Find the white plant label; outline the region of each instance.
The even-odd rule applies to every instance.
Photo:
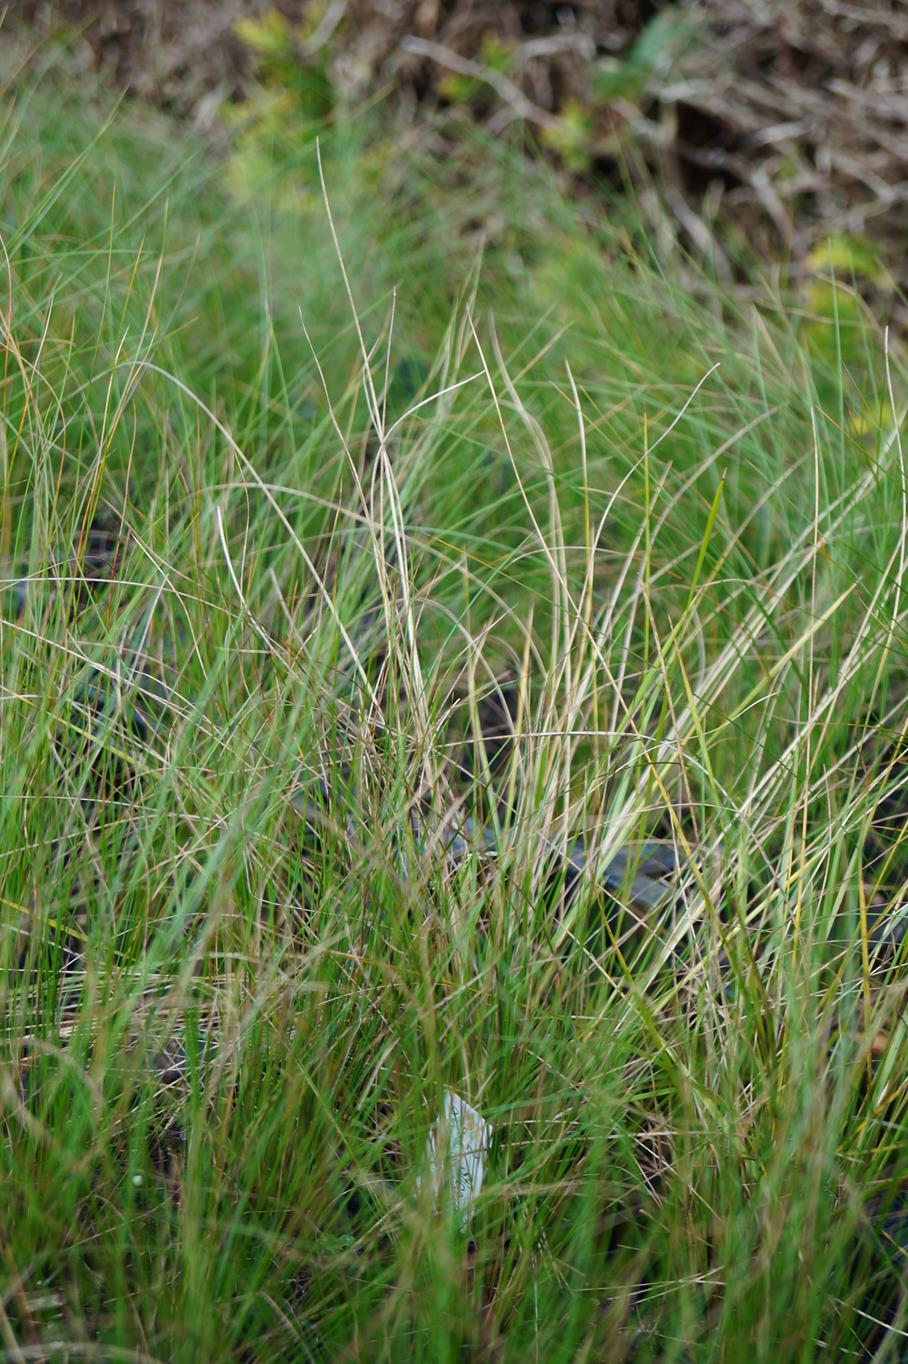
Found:
[[[455,1208],[460,1214],[460,1229],[465,1232],[476,1199],[481,1191],[493,1129],[474,1108],[453,1091],[447,1090],[444,1097],[443,1113],[436,1121],[430,1135],[428,1149],[430,1178],[437,1198],[445,1182],[445,1172],[449,1172],[451,1196]]]

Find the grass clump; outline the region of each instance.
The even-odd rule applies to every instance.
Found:
[[[898,359],[867,324],[861,384],[779,304],[753,307],[672,283],[634,233],[586,222],[544,175],[480,145],[442,169],[417,150],[383,161],[357,124],[334,128],[321,145],[325,200],[286,208],[283,194],[239,207],[209,151],[127,109],[110,118],[79,90],[25,76],[3,92],[4,262],[0,547],[6,585],[0,631],[3,955],[1,1327],[6,1357],[314,1359],[791,1360],[900,1357],[904,1329],[904,1038],[899,922],[904,891],[904,558],[906,506]],[[447,1089],[464,1096],[494,1129],[486,1180],[468,1229],[426,1178],[426,1145]],[[641,907],[633,851],[648,839],[678,868],[664,894]],[[869,410],[884,391],[896,421],[858,435],[845,409]],[[602,876],[620,849],[631,849],[623,885]],[[481,271],[470,230],[478,217],[488,227]],[[580,838],[588,858],[579,874],[563,856]]]

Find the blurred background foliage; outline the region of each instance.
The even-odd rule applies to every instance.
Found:
[[[691,289],[718,284],[725,293],[745,296],[769,282],[800,310],[807,349],[855,388],[847,420],[852,434],[871,440],[890,409],[864,351],[867,314],[900,346],[908,320],[904,300],[908,274],[902,187],[908,180],[908,13],[900,0],[882,0],[872,8],[825,0],[673,0],[500,1],[493,6],[465,0],[198,0],[20,0],[5,15],[6,28],[39,48],[61,38],[113,85],[175,111],[226,148],[229,187],[243,200],[268,198],[269,207],[292,212],[320,197],[313,141],[339,118],[369,124],[357,171],[365,190],[388,195],[408,146],[426,143],[448,181],[490,136],[550,165],[594,218],[629,205],[628,222]],[[462,215],[477,248],[498,230],[495,223],[472,224]],[[827,395],[833,408],[842,382],[838,376]]]
[[[175,109],[208,131],[238,122],[245,174],[252,185],[265,146],[303,142],[340,112],[379,99],[400,113],[399,128],[437,128],[439,112],[449,139],[470,122],[549,157],[583,192],[596,196],[604,187],[636,190],[661,244],[708,258],[719,275],[735,283],[742,251],[785,266],[798,279],[815,275],[816,252],[826,240],[869,239],[901,289],[908,273],[902,200],[908,169],[908,12],[901,0],[881,0],[871,7],[833,0],[596,0],[550,3],[540,0],[383,0],[186,0],[177,7],[158,0],[20,0],[6,11],[6,26],[40,40],[50,34],[75,33],[82,54],[113,84]],[[887,291],[885,321],[906,322],[897,289]]]

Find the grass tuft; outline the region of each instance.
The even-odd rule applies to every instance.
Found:
[[[477,141],[447,167],[341,121],[320,144],[321,195],[287,208],[277,162],[273,197],[239,205],[213,152],[138,109],[109,110],[54,69],[20,74],[0,99],[3,255],[0,552],[0,893],[2,944],[0,1327],[6,1358],[730,1361],[902,1359],[906,1320],[904,926],[906,789],[904,363],[864,317],[861,372],[801,325],[791,298],[746,303],[666,277],[641,231],[586,221],[543,172]],[[494,1132],[484,1186],[468,1229],[426,1178],[427,1142],[449,1088],[477,1107]],[[470,230],[486,225],[481,269]]]

